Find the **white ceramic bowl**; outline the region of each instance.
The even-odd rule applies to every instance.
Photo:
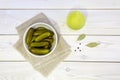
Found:
[[[40,22],[41,23],[36,23],[29,26],[26,30],[23,37],[23,43],[24,47],[28,54],[31,54],[33,56],[40,57],[44,57],[50,55],[55,49],[57,45],[58,39],[57,33],[55,29],[51,26],[48,24]],[[38,27],[40,27],[41,26],[45,28],[54,32],[54,37],[53,35],[54,41],[52,45],[51,49],[49,53],[44,55],[35,55],[35,54],[30,52],[26,43],[25,40],[27,33],[30,28],[34,28],[34,29]]]

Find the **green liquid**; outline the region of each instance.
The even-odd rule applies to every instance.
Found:
[[[83,14],[81,12],[77,11],[73,11],[69,13],[67,19],[67,23],[68,27],[74,30],[78,30],[82,28],[83,28],[83,27],[85,24],[85,18]]]

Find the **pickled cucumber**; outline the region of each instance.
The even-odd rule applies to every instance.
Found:
[[[51,35],[49,36],[53,36],[54,34],[50,29],[49,31]]]
[[[37,36],[33,36],[31,40],[31,42],[34,42]]]
[[[35,54],[38,55],[43,55],[48,54],[50,50],[49,49],[45,49],[35,48],[31,48],[30,51]]]
[[[31,41],[32,37],[33,32],[34,34],[34,29],[32,28],[31,27],[28,31],[27,35],[25,41],[26,39],[26,44],[29,45]]]
[[[42,40],[50,36],[50,32],[46,32],[38,36],[35,40],[36,42],[37,40],[37,42]]]
[[[49,46],[44,46],[45,49],[49,49]]]
[[[39,27],[35,29],[31,28],[29,29],[27,35],[26,36],[26,40],[25,38],[26,43],[28,46],[29,51],[34,54],[39,55],[44,55],[49,53],[51,49],[53,41],[54,41],[54,37],[53,39],[54,33],[52,31],[47,29],[43,27]]]
[[[37,30],[46,29],[43,27],[39,27],[37,28],[35,29]]]
[[[32,47],[42,47],[50,45],[49,44],[49,42],[33,42],[29,45]]]
[[[44,41],[46,41],[50,43],[51,45],[53,42],[53,38],[49,38],[51,39],[48,38],[43,40]]]
[[[40,29],[42,30],[36,30],[33,35],[38,36],[36,35],[41,35],[43,33],[49,31],[45,29]]]

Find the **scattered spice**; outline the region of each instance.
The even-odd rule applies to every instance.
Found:
[[[78,44],[81,45],[81,43]]]
[[[88,47],[93,48],[98,46],[99,45],[101,44],[97,42],[91,42],[85,45]],[[77,37],[77,41],[79,41],[83,40],[86,36],[85,34],[80,34],[78,38]],[[80,49],[78,46],[77,49]],[[81,43],[78,44],[81,45]]]

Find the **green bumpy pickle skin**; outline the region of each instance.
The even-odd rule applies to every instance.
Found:
[[[42,30],[36,30],[33,35],[36,36],[41,35],[43,33],[49,31],[45,29],[40,29]]]
[[[49,44],[49,42],[32,42],[30,45],[30,47],[42,47],[50,45]]]
[[[49,36],[49,39],[53,38],[53,36]]]
[[[37,36],[34,36],[33,34],[31,41],[32,42],[34,42]]]
[[[35,40],[37,42],[38,42],[50,36],[50,32],[46,32],[38,36]]]
[[[33,32],[34,34],[34,29],[32,28],[31,27],[28,31],[27,35],[25,40],[27,45],[29,45],[31,41],[32,37]]]
[[[46,29],[47,28],[41,27],[37,27],[36,30]]]
[[[35,48],[31,48],[30,51],[34,54],[39,55],[43,55],[48,54],[50,50],[49,49],[45,49]]]
[[[51,30],[47,30],[51,33],[51,36],[55,35],[54,34]]]
[[[53,36],[55,34],[52,31],[45,28],[41,28],[40,26],[38,29],[36,28],[35,31],[33,35],[39,36],[38,35],[41,35],[42,33],[44,33],[44,32],[50,32],[50,36]],[[39,29],[40,28],[40,29]]]
[[[51,47],[47,46],[44,46],[44,49],[49,49]]]
[[[54,40],[53,39],[53,38],[48,39],[50,38],[45,39],[43,41],[49,42],[51,44],[52,44]]]
[[[41,41],[44,41],[49,42],[49,47],[48,45],[49,49],[50,49],[54,41],[54,38],[52,36],[51,38],[47,38]]]

